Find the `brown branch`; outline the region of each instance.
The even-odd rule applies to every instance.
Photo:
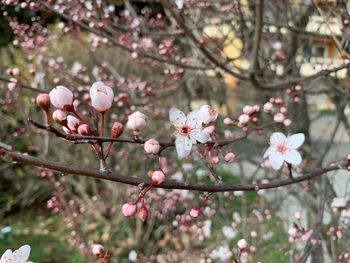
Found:
[[[132,54],[135,50],[119,43],[119,42],[115,40],[115,37],[111,36],[111,32],[105,31],[101,29],[102,30],[96,30],[92,28],[88,25],[83,22],[77,20],[73,20],[72,17],[64,13],[59,12],[52,7],[44,1],[40,1],[41,4],[50,11],[53,12],[59,16],[87,31],[106,38],[112,43],[116,46]],[[184,68],[196,70],[207,70],[211,68],[212,67],[205,67],[189,65],[173,60],[169,60],[157,55],[138,51],[138,54],[143,57],[151,59],[162,63],[169,64],[182,68]]]
[[[139,144],[143,144],[148,140],[144,140],[138,139],[138,140],[122,138],[101,137],[91,136],[85,136],[74,134],[67,134],[58,130],[52,126],[46,126],[38,123],[28,118],[28,122],[32,124],[36,127],[40,129],[45,130],[52,133],[56,136],[78,144],[79,143],[86,143],[109,142],[115,142],[126,143]],[[210,145],[214,145],[220,147],[228,145],[234,142],[242,140],[247,138],[249,134],[253,132],[276,124],[277,123],[268,123],[251,129],[250,128],[249,132],[245,133],[241,136],[230,139],[215,141],[212,142],[210,141],[204,144]],[[159,142],[160,146],[162,147],[160,151],[162,151],[167,148],[175,146],[175,142]]]
[[[7,154],[12,157],[12,161],[53,170],[66,174],[72,174],[95,178],[102,179],[125,184],[137,186],[141,184],[147,186],[151,184],[151,180],[148,178],[142,178],[122,175],[109,171],[102,171],[90,168],[83,168],[80,166],[69,165],[54,161],[31,156],[10,150],[8,146],[0,143],[0,148]],[[317,169],[311,172],[299,176],[292,179],[281,179],[272,181],[266,184],[261,184],[257,183],[251,184],[224,184],[208,185],[197,183],[186,183],[167,180],[158,185],[153,186],[157,188],[172,189],[188,190],[212,192],[239,191],[256,191],[262,189],[268,189],[295,184],[300,182],[305,181],[329,172],[341,169],[345,169],[347,162],[343,161],[335,165]]]
[[[257,70],[259,65],[258,60],[258,56],[260,47],[263,23],[263,14],[264,4],[264,0],[259,0],[255,7],[256,11],[256,23],[253,41],[254,44],[252,52],[252,61],[251,72],[254,76]]]
[[[319,77],[326,76],[341,70],[344,69],[350,68],[350,63],[348,63],[337,67],[335,67],[332,69],[328,69],[320,71],[314,74],[309,76],[296,78],[284,81],[268,84],[259,82],[258,85],[262,88],[268,90],[277,90],[288,89],[292,85],[300,84],[317,78]]]
[[[248,78],[236,72],[235,72],[231,69],[224,63],[221,62],[203,45],[201,43],[197,38],[187,26],[185,22],[174,10],[173,6],[170,4],[168,0],[160,0],[160,2],[163,6],[165,8],[170,12],[170,14],[175,20],[179,26],[183,29],[185,33],[194,43],[199,50],[205,55],[207,59],[213,63],[216,66],[228,73],[243,80],[247,80]]]

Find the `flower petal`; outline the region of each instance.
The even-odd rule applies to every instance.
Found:
[[[13,262],[13,254],[11,250],[9,249],[7,249],[2,256],[0,260],[1,263],[4,262]]]
[[[274,152],[274,147],[269,147],[265,152],[263,156],[263,160],[264,159],[268,157],[269,157],[269,155],[274,153],[275,151]]]
[[[286,139],[285,143],[288,148],[295,149],[299,148],[304,142],[305,138],[305,135],[302,133],[299,133],[292,135],[286,138]]]
[[[209,140],[209,135],[208,133],[203,131],[204,130],[197,129],[193,129],[191,133],[191,137],[192,137],[199,142],[204,144],[205,143]]]
[[[291,164],[298,165],[302,162],[302,160],[301,156],[299,152],[293,149],[289,149],[284,153],[283,157],[285,161]]]
[[[283,133],[279,132],[275,132],[271,135],[270,140],[270,144],[272,145],[279,144],[283,144],[286,139],[286,137]]]
[[[184,113],[178,109],[173,107],[169,111],[169,119],[172,124],[177,126],[184,125],[186,122],[186,117]]]
[[[13,252],[14,262],[15,263],[23,263],[27,262],[28,258],[29,258],[30,252],[31,249],[29,245],[23,245],[17,250]]]
[[[192,146],[192,142],[190,140],[187,136],[181,136],[179,135],[176,137],[175,144],[178,155],[180,159],[187,157],[190,154]]]
[[[283,164],[284,160],[282,155],[278,153],[273,153],[275,154],[270,154],[269,157],[269,162],[271,166],[274,170],[279,170]]]
[[[203,118],[202,118],[200,110],[197,109],[190,112],[187,117],[187,121],[186,124],[193,128],[201,128],[202,126],[202,124]]]

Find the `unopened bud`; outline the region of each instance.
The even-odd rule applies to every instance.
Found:
[[[116,138],[120,137],[120,136],[123,132],[124,128],[123,124],[119,122],[114,122],[112,126],[111,131],[112,138]]]
[[[88,136],[92,135],[92,131],[91,127],[87,124],[83,124],[79,125],[79,126],[77,130],[79,135]]]
[[[146,207],[144,206],[142,206],[139,211],[139,219],[144,222],[145,221],[147,220],[148,215],[148,211]]]
[[[50,107],[50,98],[48,94],[44,93],[40,93],[36,98],[36,103],[40,108],[46,112],[48,112]]]

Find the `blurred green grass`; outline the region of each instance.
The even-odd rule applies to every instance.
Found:
[[[53,263],[57,262],[78,263],[86,262],[78,250],[72,247],[67,241],[67,232],[64,231],[61,220],[58,215],[39,214],[35,211],[29,211],[24,214],[22,213],[14,215],[7,219],[2,220],[0,227],[1,229],[7,226],[11,227],[12,231],[0,237],[0,251],[1,255],[8,248],[14,250],[25,244],[31,245],[30,261],[35,262],[49,262]]]

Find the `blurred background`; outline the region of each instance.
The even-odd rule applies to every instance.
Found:
[[[57,85],[64,85],[73,91],[76,97],[75,106],[85,116],[89,116],[89,88],[94,81],[102,80],[114,89],[115,99],[111,113],[107,115],[107,130],[115,119],[125,124],[128,115],[138,109],[149,117],[148,127],[142,133],[143,138],[156,138],[162,141],[172,141],[173,128],[168,120],[168,111],[173,105],[187,112],[204,104],[210,104],[220,112],[215,127],[215,136],[220,139],[230,139],[244,134],[238,120],[245,105],[259,105],[258,121],[245,125],[251,132],[247,139],[224,147],[215,153],[221,160],[214,168],[224,183],[268,182],[275,179],[288,178],[288,171],[274,172],[262,158],[272,131],[281,131],[287,134],[302,132],[307,136],[302,150],[303,164],[295,170],[295,174],[305,173],[346,157],[349,152],[350,125],[349,120],[349,48],[350,32],[349,1],[247,0],[224,1],[186,0],[138,1],[128,0],[64,1],[60,0],[34,1],[0,0],[0,142],[11,145],[15,150],[43,158],[84,167],[98,168],[98,160],[86,145],[71,144],[29,124],[28,118],[44,124],[42,113],[33,101],[39,92],[48,92]],[[239,257],[236,241],[244,237],[249,243],[249,255],[241,262],[350,262],[349,239],[350,210],[349,197],[349,174],[345,171],[336,171],[315,179],[283,188],[246,192],[229,192],[214,194],[206,204],[199,218],[191,218],[187,211],[200,203],[202,193],[188,191],[155,189],[148,193],[146,201],[150,211],[147,222],[141,222],[137,217],[125,218],[120,211],[123,203],[137,198],[138,188],[111,182],[64,174],[12,162],[4,155],[0,162],[0,252],[26,244],[32,247],[30,260],[34,262],[99,262],[91,252],[91,244],[100,243],[111,253],[113,262],[230,262]],[[144,177],[158,165],[158,159],[147,156],[140,145],[115,144],[107,165],[114,171],[126,175]],[[197,148],[189,159],[177,160],[174,149],[165,151],[160,160],[168,178],[185,182],[214,183],[209,171]],[[237,155],[234,164],[225,163],[222,156],[229,151]],[[319,210],[323,211],[317,235],[311,243],[310,237],[319,219]],[[271,110],[262,110],[268,101],[273,105]],[[222,121],[228,116],[233,124],[227,125]],[[267,123],[272,123],[268,128],[253,130]],[[131,138],[131,133],[125,130],[123,137]],[[319,200],[326,200],[321,208]]]

